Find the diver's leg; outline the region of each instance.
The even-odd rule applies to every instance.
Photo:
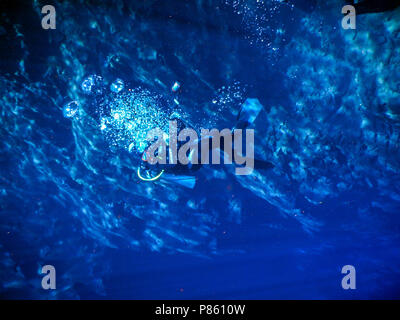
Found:
[[[238,115],[237,122],[234,129],[240,129],[244,130],[253,123],[263,108],[263,106],[258,99],[254,98],[248,98],[244,103],[241,108]],[[267,170],[273,168],[274,166],[273,164],[267,161],[262,160],[254,159],[254,168],[256,169]],[[232,156],[236,152],[232,144]],[[223,147],[220,148],[224,151]],[[232,136],[232,141],[234,140]]]
[[[254,122],[260,112],[263,108],[262,104],[260,102],[257,98],[247,98],[246,100],[241,107],[238,114],[237,118],[237,122],[234,128],[235,129],[245,129]]]

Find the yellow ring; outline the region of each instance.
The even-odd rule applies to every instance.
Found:
[[[158,180],[161,176],[163,174],[164,170],[161,170],[161,172],[159,174],[154,177],[150,178],[145,178],[141,176],[140,171],[140,167],[138,167],[137,172],[138,177],[142,180],[145,181],[154,181]]]

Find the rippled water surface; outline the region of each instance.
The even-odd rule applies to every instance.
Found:
[[[400,10],[357,16],[357,30],[342,30],[342,1],[296,1],[294,6],[277,0],[107,1],[55,1],[56,29],[41,29],[42,7],[49,2],[36,1],[2,1],[0,13],[0,171],[0,297],[5,298],[63,299],[79,298],[180,299],[206,298],[229,299],[299,298],[304,299],[400,298]],[[256,170],[250,175],[235,176],[234,165],[203,167],[195,173],[196,184],[193,190],[162,178],[152,183],[138,180],[137,171],[145,145],[146,132],[154,127],[167,128],[169,119],[177,115],[192,128],[233,128],[241,106],[247,98],[257,98],[264,107],[250,128],[255,130],[255,158],[274,163],[271,170]],[[41,267],[50,264],[57,269],[57,290],[42,290]],[[341,268],[352,264],[357,270],[357,290],[343,290]]]

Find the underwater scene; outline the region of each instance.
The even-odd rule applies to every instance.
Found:
[[[398,1],[304,0],[43,0],[1,0],[0,11],[0,299],[400,299],[400,7]],[[227,133],[218,140],[212,132]],[[159,133],[150,140],[149,133],[155,130]]]

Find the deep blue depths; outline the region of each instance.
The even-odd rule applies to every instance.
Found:
[[[329,1],[313,10],[293,8],[271,1],[113,1],[106,5],[96,1],[66,1],[57,3],[57,30],[42,30],[40,25],[42,1],[9,2],[0,13],[1,77],[0,292],[1,298],[66,299],[70,298],[189,299],[332,299],[399,298],[400,274],[400,242],[399,137],[400,93],[399,54],[400,34],[399,11],[358,17],[357,32],[341,29],[341,1]],[[164,97],[167,104],[197,127],[232,127],[241,103],[248,97],[257,97],[265,107],[253,126],[256,133],[256,156],[275,163],[275,169],[245,177],[236,177],[230,168],[201,168],[195,190],[190,190],[166,183],[145,183],[137,181],[134,156],[126,151],[126,141],[114,133],[103,134],[98,113],[114,102],[108,85],[117,78],[125,82],[125,91],[139,87]],[[40,289],[40,266],[53,264],[57,271],[57,290],[50,292]],[[89,75],[102,76],[104,87],[96,101],[82,92],[81,83]],[[357,290],[341,289],[341,268],[349,263],[357,269]],[[79,112],[72,118],[63,117],[62,107],[71,100],[79,101]],[[175,80],[183,85],[175,95],[170,89]]]

